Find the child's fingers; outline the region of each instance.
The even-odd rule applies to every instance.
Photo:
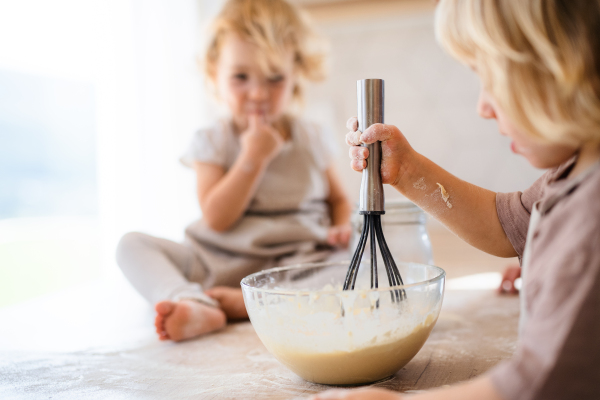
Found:
[[[358,122],[357,117],[352,117],[348,119],[346,123],[346,128],[353,132],[358,130]]]
[[[498,293],[503,293],[518,294],[518,290],[515,286],[515,281],[521,277],[521,268],[518,266],[509,266],[504,271],[500,287],[498,289]]]
[[[248,115],[248,126],[250,129],[251,130],[255,130],[259,127],[260,123],[260,115],[256,113],[253,113]]]
[[[390,139],[401,135],[401,133],[397,127],[393,125],[389,125],[377,123],[372,125],[367,129],[360,135],[359,141],[363,143],[369,144],[378,141],[385,141]]]
[[[342,389],[331,389],[333,390],[328,390],[311,397],[310,400],[323,400],[342,399],[346,399],[349,394],[351,394],[352,393],[348,390]]]
[[[267,117],[266,113],[261,112],[257,114],[258,118],[258,121],[260,125],[268,125],[267,118]]]
[[[222,293],[220,292],[218,288],[210,288],[212,289],[205,290],[204,293],[205,294],[215,300],[219,301],[220,298]]]
[[[343,248],[347,248],[349,244],[351,235],[351,229],[348,225],[348,227],[341,230],[340,232],[339,239],[339,243]]]
[[[360,131],[352,131],[346,134],[346,141],[347,145],[352,146],[356,146],[361,144],[362,143],[360,139],[361,133]]]
[[[250,113],[248,117],[248,124],[250,128],[254,130],[257,129],[266,124],[266,115],[263,113]]]
[[[330,228],[328,232],[327,239],[327,244],[329,244],[331,246],[335,246],[338,242],[338,237],[337,239],[338,233],[335,229],[336,228]]]
[[[369,155],[369,149],[366,147],[357,146],[353,146],[349,148],[349,156],[351,159],[355,159],[359,160],[363,159],[367,159]]]
[[[356,146],[352,146],[349,150],[349,155],[351,159],[351,166],[353,170],[357,171],[361,171],[366,167],[367,163],[365,161],[369,154],[368,148],[364,147]]]
[[[348,224],[344,225],[340,225],[331,227],[328,232],[327,243],[332,246],[337,246],[345,248],[347,247],[350,239],[351,231],[351,226]]]
[[[366,168],[367,164],[366,160],[357,160],[355,159],[351,161],[351,168],[356,171],[359,172]]]
[[[329,229],[328,234],[327,243],[332,246],[336,246],[343,245],[343,234],[344,234],[342,226],[333,226]]]

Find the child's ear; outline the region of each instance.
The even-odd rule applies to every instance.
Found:
[[[213,99],[215,101],[216,101],[220,103],[222,99],[219,93],[218,87],[216,79],[209,76],[205,76],[205,86],[208,92]]]
[[[205,86],[210,94],[215,100],[219,100],[220,97],[218,93],[217,76],[217,70],[215,62],[209,62],[201,57],[197,55],[196,61],[198,66],[201,73],[204,77],[204,82]]]

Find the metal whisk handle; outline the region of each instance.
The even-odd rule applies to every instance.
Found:
[[[359,214],[366,214],[379,215],[385,213],[384,202],[384,194],[380,171],[381,161],[381,142],[376,142],[368,145],[364,144],[362,146],[369,148],[369,155],[367,159],[367,167],[363,170],[359,201]],[[358,125],[358,129],[363,132],[370,126],[376,123],[384,123],[384,81],[381,79],[364,79],[357,81]]]

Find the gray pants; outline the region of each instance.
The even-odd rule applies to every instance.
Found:
[[[130,232],[123,236],[118,245],[116,253],[117,263],[128,280],[145,299],[152,304],[165,300],[195,299],[211,305],[216,305],[215,301],[203,293],[201,283],[205,281],[209,273],[192,247],[187,245],[137,232]]]
[[[222,286],[239,287],[239,282],[244,276],[261,270],[278,266],[309,262],[347,258],[346,252],[334,252],[327,250],[304,253],[283,257],[242,257],[214,251],[207,252],[202,246],[189,243],[183,244],[137,232],[131,232],[123,236],[118,245],[116,255],[117,263],[128,280],[145,299],[152,304],[165,300],[194,299],[210,305],[218,304],[203,292],[203,287]],[[214,265],[207,265],[205,258],[209,258]]]

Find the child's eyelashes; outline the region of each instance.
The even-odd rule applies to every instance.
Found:
[[[232,80],[236,82],[243,83],[250,81],[251,79],[250,75],[246,73],[236,73],[231,76]],[[285,76],[281,74],[277,74],[279,75],[275,75],[267,77],[266,80],[267,82],[272,84],[275,83],[279,83],[284,81],[285,80]]]
[[[233,79],[237,81],[244,82],[248,80],[248,75],[244,73],[238,73],[233,75]]]
[[[277,83],[282,82],[285,78],[285,76],[281,75],[274,75],[270,77],[269,76],[268,81],[271,83]]]

